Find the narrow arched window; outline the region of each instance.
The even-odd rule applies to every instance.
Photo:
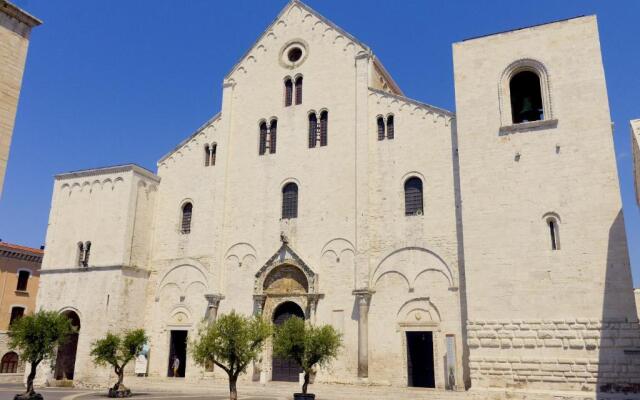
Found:
[[[18,355],[14,352],[7,352],[2,358],[0,362],[0,373],[17,373],[18,361],[19,360]]]
[[[266,151],[267,132],[268,132],[267,126],[266,122],[261,122],[259,128],[259,155],[264,155]]]
[[[327,145],[328,137],[328,110],[327,112],[326,110],[321,112],[320,117],[320,146],[325,146]]]
[[[423,215],[423,187],[421,179],[416,177],[413,177],[406,180],[404,185],[405,205],[405,215],[410,216],[419,215]]]
[[[91,243],[90,241],[86,241],[84,247],[84,253],[83,264],[86,268],[89,264],[90,253],[91,247]]]
[[[211,150],[210,163],[211,166],[214,166],[216,162],[217,143],[213,143],[211,146]]]
[[[297,218],[298,214],[298,187],[295,183],[291,182],[286,184],[283,188],[282,193],[282,219],[290,219]]]
[[[193,209],[192,203],[188,202],[183,205],[182,209],[181,228],[181,233],[185,234],[189,234],[191,230],[192,213],[192,209]]]
[[[554,218],[548,218],[547,221],[549,232],[551,247],[552,250],[559,250],[560,246],[559,239],[559,228],[557,220]]]
[[[82,242],[78,242],[77,245],[77,258],[76,256],[78,266],[83,266],[84,254],[84,245]]]
[[[315,113],[310,113],[309,116],[309,132],[308,130],[309,138],[309,148],[313,148],[316,147],[317,137],[317,132],[318,128],[317,117]]]
[[[206,143],[204,147],[205,155],[205,160],[204,164],[205,166],[209,166],[210,164],[211,153],[210,152],[210,146],[207,144]]]
[[[384,140],[385,136],[385,124],[384,120],[382,116],[379,116],[377,119],[377,128],[378,140]]]
[[[269,130],[269,152],[271,153],[275,153],[276,151],[277,128],[277,120],[273,119],[271,122]]]
[[[517,73],[510,80],[509,85],[511,100],[512,117],[513,123],[518,123],[542,120],[544,118],[540,79],[537,73],[529,70],[525,70]]]
[[[291,106],[292,105],[293,93],[293,84],[291,79],[287,78],[285,81],[285,107]]]
[[[389,115],[387,118],[386,129],[387,127],[387,139],[394,139],[394,117],[393,115]]]
[[[302,104],[302,96],[303,80],[302,76],[300,76],[296,78],[295,83],[295,104],[298,105]]]

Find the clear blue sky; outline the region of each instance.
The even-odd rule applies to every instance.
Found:
[[[3,196],[0,202],[0,239],[36,247],[44,242],[54,173],[132,162],[153,170],[158,159],[220,109],[222,78],[275,17],[287,1],[127,0],[14,0],[16,4],[42,19],[45,23],[33,31]],[[309,5],[373,48],[407,96],[454,111],[451,43],[470,37],[586,14],[598,14],[612,117],[615,124],[615,143],[635,285],[640,287],[640,214],[633,195],[629,120],[640,116],[640,1],[538,0],[534,2],[516,1],[422,1],[308,0]]]

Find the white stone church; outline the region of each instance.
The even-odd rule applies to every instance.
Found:
[[[280,323],[294,314],[314,324],[331,324],[343,334],[344,345],[336,362],[317,373],[316,381],[427,387],[446,390],[493,387],[593,391],[640,383],[640,332],[634,299],[607,95],[596,18],[587,16],[462,41],[453,45],[456,113],[406,97],[370,48],[298,0],[292,0],[224,78],[221,110],[158,161],[155,173],[132,164],[59,174],[55,179],[38,302],[40,307],[67,314],[80,331],[61,349],[47,380],[104,381],[109,370],[94,368],[89,356],[90,344],[108,331],[144,327],[150,336],[147,372],[150,377],[174,376],[169,366],[176,357],[181,361],[178,377],[227,379],[221,370],[208,371],[193,364],[188,348],[200,325],[232,310]],[[258,381],[297,380],[298,369],[290,361],[273,358],[268,344],[260,361],[250,367],[246,379]]]

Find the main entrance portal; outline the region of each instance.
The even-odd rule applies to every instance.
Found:
[[[71,324],[74,329],[73,333],[69,334],[65,342],[59,346],[56,357],[55,371],[54,375],[56,380],[62,380],[64,379],[73,380],[74,376],[76,356],[80,326],[80,320],[78,315],[73,311],[66,311],[61,314],[70,320]]]
[[[280,358],[274,355],[272,358],[272,380],[277,381],[283,381],[298,382],[299,374],[303,371],[295,360]],[[285,302],[277,307],[273,315],[273,321],[276,326],[280,325],[290,318],[295,316],[304,319],[304,314],[301,308],[296,304],[292,302]]]
[[[407,346],[408,387],[420,387],[435,388],[434,369],[433,340],[432,332],[406,332]]]
[[[168,377],[185,377],[187,348],[187,336],[188,332],[185,330],[172,330],[170,336],[170,347],[168,369]],[[174,374],[174,365],[178,366]]]

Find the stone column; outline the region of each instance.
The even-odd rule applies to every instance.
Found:
[[[360,289],[352,291],[355,296],[358,304],[359,315],[358,324],[358,377],[363,378],[368,378],[368,315],[371,297],[374,292],[368,289]]]
[[[253,312],[255,316],[262,316],[263,311],[266,299],[266,295],[254,295],[253,297],[254,303]]]
[[[205,319],[208,324],[215,322],[217,318],[218,309],[220,301],[224,299],[224,296],[220,294],[206,294],[205,297],[208,302],[207,311],[206,309]]]

